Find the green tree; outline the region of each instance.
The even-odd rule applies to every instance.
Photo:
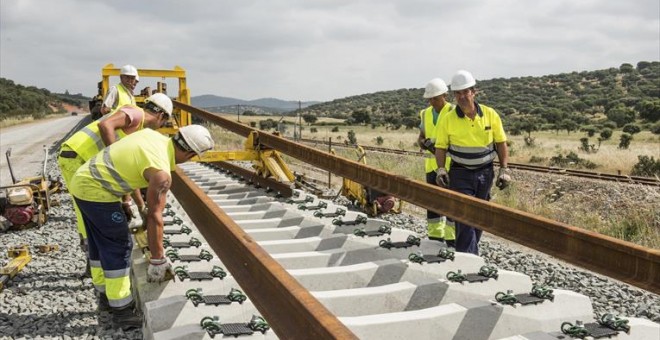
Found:
[[[307,124],[312,124],[316,122],[318,118],[316,115],[312,114],[304,114],[303,113],[302,118]]]
[[[633,109],[626,107],[621,103],[607,110],[606,115],[608,119],[616,123],[618,128],[625,125],[625,124],[633,122],[635,118],[635,112]]]
[[[365,110],[363,109],[359,109],[361,110],[356,110],[352,112],[351,116],[356,124],[369,124],[371,121],[371,117],[369,113]]]

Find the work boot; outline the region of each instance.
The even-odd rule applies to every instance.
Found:
[[[111,306],[110,308],[109,302],[105,293],[98,293],[97,300],[98,311],[108,312],[112,310]]]
[[[120,308],[112,308],[112,324],[113,328],[120,328],[125,331],[132,329],[141,328],[143,325],[143,316],[136,310],[134,301],[127,306]]]

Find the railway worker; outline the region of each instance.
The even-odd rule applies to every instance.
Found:
[[[145,129],[129,135],[106,148],[80,167],[73,178],[70,190],[81,211],[89,240],[89,256],[91,264],[93,283],[100,296],[99,307],[111,310],[113,327],[127,329],[142,326],[142,317],[135,309],[135,303],[131,293],[130,278],[132,243],[128,227],[128,222],[122,206],[122,197],[134,190],[142,188],[147,188],[146,199],[149,207],[146,220],[149,247],[151,254],[147,275],[148,282],[163,282],[167,274],[172,272],[171,265],[165,257],[163,246],[163,220],[162,215],[166,202],[166,196],[171,184],[170,172],[175,170],[175,164],[184,162],[213,148],[214,142],[208,130],[200,125],[183,126],[171,139],[151,129]]]
[[[116,111],[118,108],[128,104],[136,105],[135,98],[133,92],[139,81],[138,71],[133,65],[124,65],[120,70],[120,83],[111,87],[110,88],[103,101],[101,108],[101,114],[104,115]]]
[[[448,173],[443,167],[438,169],[437,178],[437,184],[467,195],[486,200],[490,200],[490,192],[494,176],[493,161],[496,154],[500,163],[500,167],[496,185],[501,189],[507,186],[511,180],[508,168],[508,151],[506,143],[506,138],[500,117],[494,109],[479,103],[475,101],[476,90],[475,89],[476,82],[470,71],[460,70],[453,76],[450,87],[455,97],[457,106],[440,120],[436,140],[436,159],[439,164],[444,164],[447,155],[451,156],[451,167]],[[466,252],[478,255],[478,244],[483,231],[456,221],[456,250],[460,252]]]
[[[435,158],[435,147],[437,128],[437,124],[441,117],[446,114],[454,108],[446,99],[448,88],[445,82],[439,78],[434,78],[427,83],[423,97],[429,101],[429,107],[420,111],[420,132],[417,141],[421,148],[425,150],[424,154],[425,162],[426,184],[436,185],[436,172],[439,168]],[[453,221],[449,220],[444,216],[441,216],[431,210],[427,210],[427,229],[429,239],[444,242],[450,247],[454,247],[455,232]],[[445,163],[445,169],[449,169],[449,157]]]
[[[145,100],[145,110],[133,105],[124,105],[114,114],[106,116],[87,125],[63,143],[58,157],[58,161],[64,181],[69,187],[73,176],[80,166],[98,153],[105,147],[113,143],[118,139],[144,128],[150,128],[155,129],[163,126],[171,116],[173,107],[171,99],[164,94],[156,93]],[[83,221],[77,206],[74,201],[74,210],[76,214],[78,231],[83,251],[87,253],[87,238]],[[139,211],[144,215],[145,207],[141,195],[134,195]],[[130,206],[126,204],[126,212],[132,216]],[[130,203],[130,196],[126,196],[125,201]]]

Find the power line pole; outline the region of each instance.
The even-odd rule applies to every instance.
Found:
[[[240,121],[240,104],[237,104],[237,119],[239,123]]]
[[[299,99],[299,107],[298,114],[299,128],[298,139],[301,140],[302,138],[302,130],[301,113],[301,102]]]

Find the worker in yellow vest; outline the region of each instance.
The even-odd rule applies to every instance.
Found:
[[[444,81],[439,78],[435,78],[427,83],[423,97],[429,101],[430,106],[425,109],[420,111],[420,131],[417,142],[424,151],[425,164],[426,182],[432,185],[436,185],[436,172],[438,168],[438,164],[435,158],[435,147],[437,128],[437,123],[441,118],[454,108],[446,99],[448,88]],[[427,230],[429,239],[444,242],[450,247],[454,247],[455,234],[453,221],[430,210],[427,210]],[[446,160],[445,167],[449,169],[449,159]]]
[[[208,130],[200,125],[183,126],[171,139],[151,129],[145,129],[129,135],[104,149],[78,169],[73,178],[69,189],[81,211],[89,240],[89,254],[93,283],[100,296],[98,309],[109,309],[112,314],[113,327],[125,329],[142,327],[142,315],[136,311],[130,281],[132,242],[121,198],[137,189],[146,188],[147,206],[146,227],[148,231],[148,241],[151,257],[147,272],[148,282],[161,282],[172,269],[165,256],[163,245],[163,210],[166,204],[166,196],[171,184],[171,171],[175,170],[176,164],[185,162],[213,148],[214,142]]]
[[[440,120],[436,137],[436,159],[439,164],[444,163],[448,154],[451,158],[451,167],[448,172],[442,168],[438,169],[436,180],[439,185],[461,193],[485,200],[490,200],[490,192],[494,177],[493,162],[497,154],[500,165],[496,186],[502,190],[512,181],[508,168],[508,155],[507,140],[499,114],[494,109],[475,101],[476,90],[475,89],[476,81],[470,72],[460,69],[451,80],[451,89],[455,97],[457,106]],[[478,255],[478,246],[482,233],[480,229],[456,222],[456,250],[460,252],[466,252]]]
[[[128,104],[136,105],[135,98],[133,92],[139,80],[138,70],[133,65],[124,65],[120,70],[120,83],[110,88],[103,101],[101,109],[101,114],[104,115],[116,111],[118,108]]]
[[[145,100],[145,110],[133,105],[124,105],[112,115],[107,115],[89,124],[77,132],[62,144],[58,157],[58,162],[64,182],[69,186],[73,176],[80,166],[97,154],[105,147],[113,143],[118,139],[137,131],[147,128],[157,129],[163,126],[171,117],[173,106],[171,99],[162,93],[156,93]],[[74,210],[76,214],[78,231],[81,242],[81,246],[86,253],[87,248],[86,233],[80,212],[74,201]],[[144,211],[145,205],[140,195],[134,195],[139,211]],[[130,201],[130,197],[126,197],[126,202]]]

